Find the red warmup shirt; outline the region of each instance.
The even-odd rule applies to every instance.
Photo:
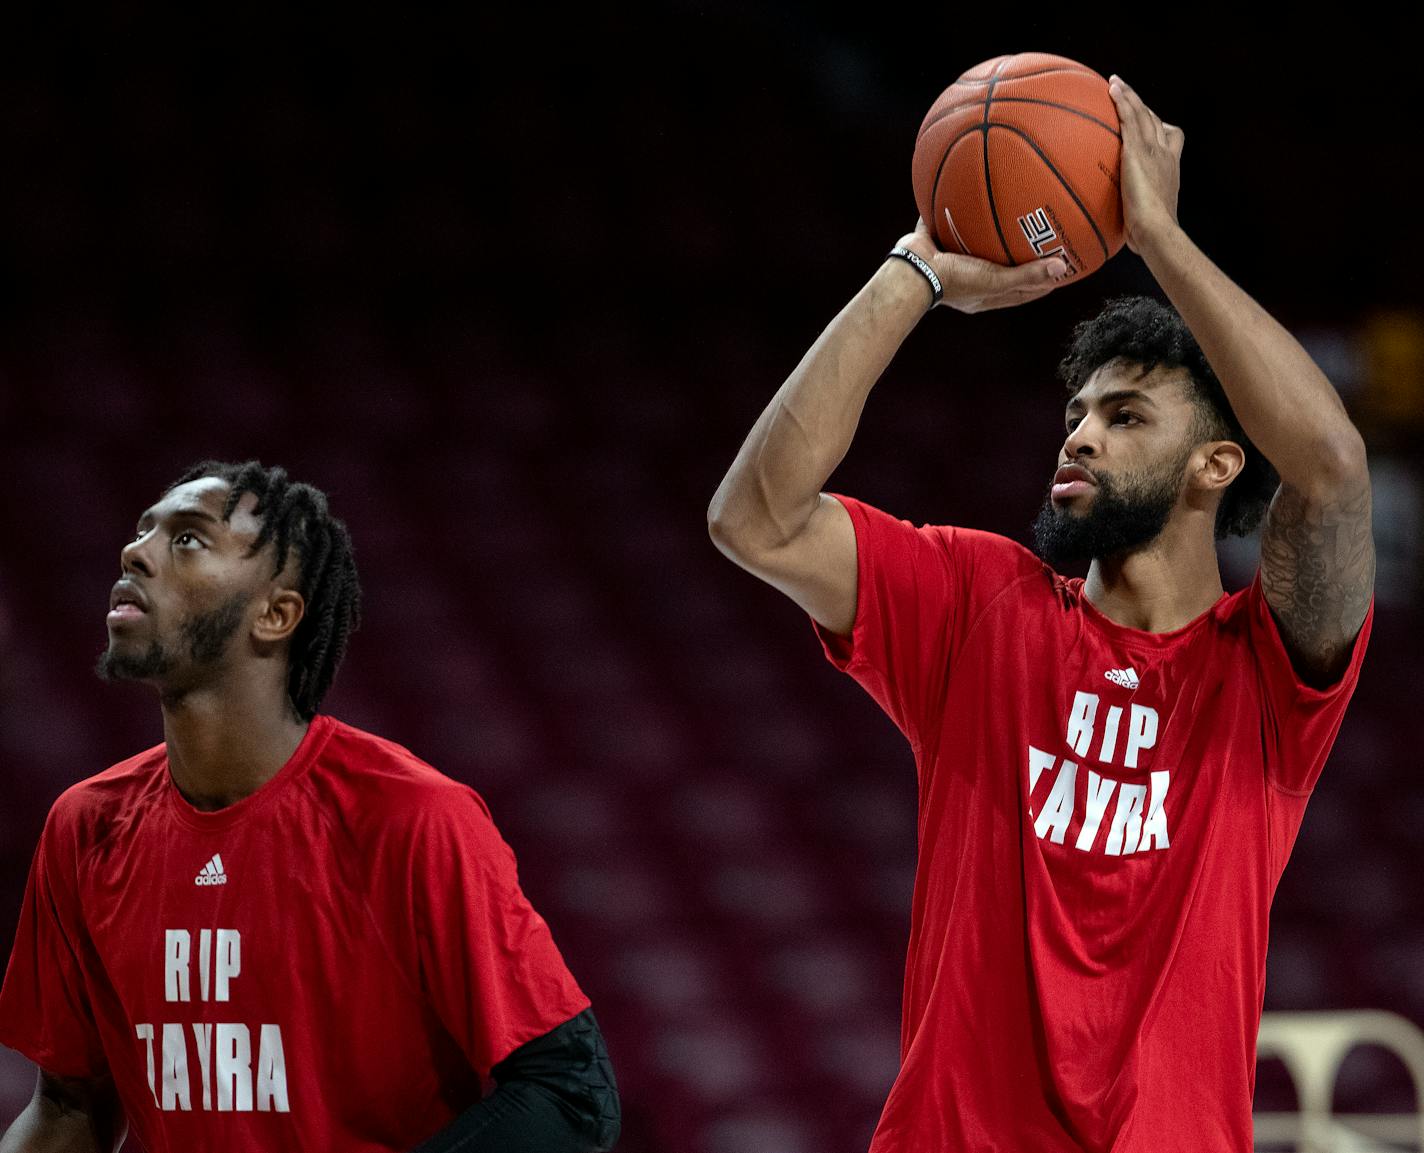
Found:
[[[0,1040],[54,1074],[79,1078],[112,1072],[133,1131],[151,1153],[409,1150],[480,1098],[482,1078],[511,1051],[588,1008],[542,920],[520,892],[514,859],[477,794],[426,765],[402,747],[319,714],[287,765],[255,794],[217,812],[198,812],[173,787],[161,745],[66,790],[49,815],[34,861],[0,1004]]]
[[[1088,602],[1081,579],[1063,579],[1023,547],[995,534],[952,527],[914,526],[849,497],[836,496],[850,513],[857,539],[858,587],[854,634],[844,640],[812,622],[830,660],[862,685],[910,740],[919,774],[918,855],[903,1002],[902,1063],[871,1145],[872,1153],[1249,1152],[1256,1038],[1263,999],[1269,904],[1355,683],[1373,619],[1373,603],[1339,684],[1319,692],[1296,677],[1257,579],[1178,630],[1156,634],[1115,624]]]

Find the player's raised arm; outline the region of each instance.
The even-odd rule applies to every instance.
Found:
[[[90,1081],[57,1077],[40,1070],[33,1097],[0,1140],[0,1153],[114,1153],[122,1144],[127,1132],[127,1125],[112,1083],[108,1078]]]
[[[1226,393],[1243,430],[1277,470],[1282,482],[1267,514],[1261,552],[1262,587],[1299,675],[1310,684],[1329,685],[1344,669],[1371,602],[1375,564],[1365,446],[1328,379],[1292,335],[1200,251],[1177,224],[1176,209],[1183,130],[1162,122],[1121,79],[1113,76],[1109,86],[1121,117],[1123,138],[1122,185],[1127,243],[1142,257],[1191,330]]]
[[[714,496],[708,511],[709,531],[721,552],[786,594],[823,626],[846,636],[854,624],[856,588],[856,544],[848,513],[821,489],[848,450],[868,394],[908,334],[936,302],[970,313],[1022,303],[1048,293],[1064,270],[1061,261],[1052,259],[1009,268],[971,257],[938,252],[922,223],[899,243],[926,264],[933,278],[907,259],[889,258],[819,337],[760,416]],[[938,282],[944,299],[936,300],[934,282]]]

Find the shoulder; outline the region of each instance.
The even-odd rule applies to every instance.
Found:
[[[1243,632],[1249,629],[1253,615],[1264,619],[1269,617],[1269,610],[1261,591],[1259,571],[1251,583],[1223,596],[1211,611],[1212,618],[1218,630],[1227,633]]]
[[[95,845],[107,839],[115,829],[130,823],[160,794],[166,762],[166,745],[158,744],[67,787],[54,802],[46,820],[44,836],[48,841],[73,847]]]
[[[1264,593],[1261,573],[1259,567],[1250,583],[1223,596],[1210,612],[1214,635],[1223,643],[1235,640],[1251,648],[1253,660],[1258,663],[1264,654],[1262,647],[1284,651],[1284,647],[1278,626]]]
[[[471,822],[493,826],[484,799],[470,786],[448,776],[399,743],[325,715],[330,731],[305,781],[315,800],[358,840],[395,833],[411,834],[450,822]]]
[[[1293,708],[1313,702],[1323,702],[1341,695],[1348,697],[1358,676],[1360,661],[1368,634],[1368,623],[1357,642],[1351,661],[1342,675],[1329,685],[1314,686],[1303,679],[1293,663],[1282,631],[1263,589],[1263,576],[1259,568],[1249,584],[1221,597],[1207,614],[1203,629],[1193,630],[1209,647],[1192,649],[1199,659],[1214,661],[1221,670],[1249,670],[1256,704],[1263,708]]]
[[[947,569],[957,569],[969,577],[1006,579],[1052,573],[1048,566],[1027,547],[1003,535],[986,530],[926,522],[918,523],[897,517],[865,501],[837,493],[827,493],[846,507],[856,531],[858,550],[870,557],[912,554],[919,560],[942,563]]]

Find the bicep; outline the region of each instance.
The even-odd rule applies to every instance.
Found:
[[[849,512],[835,497],[821,493],[815,510],[797,534],[776,547],[734,556],[737,563],[792,599],[820,625],[841,636],[850,636],[855,621],[857,586],[857,540]]]
[[[1261,545],[1261,576],[1263,593],[1275,617],[1292,662],[1302,680],[1319,688],[1334,682],[1348,663],[1353,643],[1365,619],[1373,593],[1375,554],[1371,526],[1371,496],[1368,474],[1362,469],[1339,484],[1311,492],[1283,483],[1275,495],[1267,514]]]

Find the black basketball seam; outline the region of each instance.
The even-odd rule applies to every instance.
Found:
[[[991,217],[1009,265],[1017,266],[1010,250],[1000,222],[994,198],[990,172],[988,142],[989,112],[993,99],[993,92],[999,78],[999,72],[1009,62],[1005,59],[994,71],[985,95],[982,136],[985,185]]]
[[[1000,97],[995,98],[1002,103],[1011,102],[1032,103],[1055,108],[1077,115],[1110,131],[1116,138],[1121,139],[1120,130],[1114,128],[1109,124],[1086,112],[1058,102],[1026,97]],[[952,113],[972,106],[978,100],[970,100],[952,106],[943,110],[932,121],[923,125],[916,144],[928,130]]]
[[[1006,79],[1013,80],[1026,79],[1061,72],[1094,76],[1099,76],[1093,70],[1085,68],[1072,68],[1055,66],[1035,72],[1016,74]],[[991,77],[970,79],[960,78],[954,84],[988,84],[992,85],[998,78],[998,68]]]
[[[1093,230],[1103,250],[1105,260],[1109,255],[1108,246],[1093,217],[1076,193],[1037,144],[1028,134],[1013,126],[1001,124],[988,124],[985,132],[985,154],[987,159],[987,141],[988,137],[987,127],[997,127],[1010,131],[1024,139],[1036,153],[1069,195]]]
[[[1027,79],[1057,73],[1065,73],[1089,76],[1102,80],[1098,74],[1089,69],[1083,68],[1070,68],[1054,67],[1035,72],[1007,77],[1011,80]],[[975,85],[990,84],[991,91],[998,78],[997,68],[995,74],[989,78],[968,80],[961,78],[953,84]],[[922,126],[920,133],[921,137],[926,126]],[[955,107],[963,107],[968,105],[958,105]]]
[[[953,148],[963,139],[972,133],[983,131],[981,125],[976,125],[963,131],[944,149],[931,190],[930,211],[934,216],[938,187],[944,167]],[[938,237],[937,215],[932,222],[932,234]]]
[[[949,155],[961,140],[970,134],[982,132],[985,142],[985,152],[987,158],[987,128],[992,127],[1004,128],[1025,139],[1043,161],[1049,170],[1070,195],[1097,236],[1106,256],[1107,246],[1093,218],[1074,191],[1030,136],[1014,126],[985,122],[966,128],[945,146],[932,188],[930,205],[933,213],[939,183]],[[998,223],[996,211],[991,200],[990,207],[997,229]],[[937,234],[938,228],[936,219],[934,229]],[[986,167],[986,186],[988,182],[988,172]],[[999,233],[1002,242],[1003,234],[1000,228]],[[1013,262],[1011,254],[1008,259]]]

